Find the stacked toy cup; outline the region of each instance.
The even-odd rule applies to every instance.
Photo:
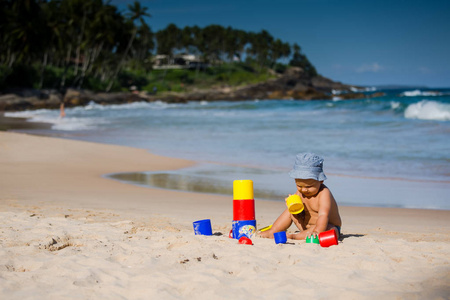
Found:
[[[232,233],[232,238],[239,239],[244,236],[250,239],[252,238],[256,231],[255,208],[254,200],[253,185],[252,180],[234,180],[233,183],[233,210]]]

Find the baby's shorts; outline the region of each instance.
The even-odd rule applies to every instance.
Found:
[[[340,226],[336,226],[335,224],[336,229],[337,228],[339,236],[341,235],[341,227]]]

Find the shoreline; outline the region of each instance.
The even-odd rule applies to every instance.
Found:
[[[4,116],[4,112],[0,112],[0,131],[8,131],[20,133],[23,133],[40,136],[45,136],[59,138],[67,138],[58,134],[43,134],[30,132],[29,130],[50,129],[53,124],[42,122],[32,122],[26,121],[30,118],[22,117],[14,117]],[[420,183],[450,184],[450,180],[434,179],[424,179],[400,177],[384,177],[365,175],[356,175],[341,173],[327,172],[327,174],[338,177],[359,179],[378,180],[390,180],[403,182]],[[245,167],[247,166],[235,163],[209,162],[205,162],[211,164],[232,166],[239,167]],[[76,140],[80,139],[74,139],[68,136],[67,139]],[[253,168],[250,165],[249,168]]]
[[[68,174],[56,176],[52,174],[48,177],[62,182],[81,173],[89,174],[88,178],[83,178],[84,183],[95,178],[95,182],[88,186],[101,182],[106,186],[115,186],[127,191],[132,190],[139,191],[143,194],[149,193],[181,195],[190,195],[189,200],[200,195],[203,201],[205,198],[212,197],[220,199],[229,198],[233,195],[212,194],[157,188],[143,187],[108,178],[104,175],[138,171],[167,171],[196,166],[196,162],[183,159],[165,157],[153,154],[144,149],[65,139],[54,137],[32,135],[27,133],[5,132],[0,132],[0,140],[2,145],[11,145],[15,149],[12,154],[11,149],[6,149],[6,153],[1,153],[3,157],[2,164],[5,168],[1,175],[3,184],[0,199],[13,198],[4,191],[13,191],[16,195],[25,196],[26,201],[33,197],[41,201],[49,194],[54,194],[50,190],[38,195],[31,196],[29,191],[9,185],[9,181],[20,187],[21,182],[16,182],[15,178],[7,178],[8,172],[22,174],[21,177],[33,178],[35,174],[25,174],[27,169],[26,162],[20,169],[16,163],[21,160],[21,156],[27,156],[26,161],[31,156],[26,150],[20,147],[27,144],[39,145],[42,154],[47,151],[53,153],[45,153],[43,157],[32,157],[32,161],[40,161],[39,165],[46,164],[46,168],[53,169],[61,173],[61,169],[65,169],[68,165],[77,169],[75,175]],[[409,210],[419,211],[425,216],[429,212],[440,212],[444,215],[450,215],[450,210],[413,208],[376,207],[339,205],[350,210],[394,210],[398,212],[403,211],[405,216]],[[103,161],[113,162],[110,159],[116,156],[126,158],[122,155],[129,153],[138,156],[132,159],[133,163],[125,162],[115,162],[113,167]],[[73,148],[88,160],[84,162],[76,157],[68,159],[65,152],[71,152]],[[279,206],[281,201],[270,199],[260,200],[255,197],[255,201],[261,201]],[[100,150],[108,150],[113,152],[106,160]],[[69,183],[65,183],[61,186],[65,189],[71,189]],[[49,179],[35,178],[44,182]],[[51,150],[52,145],[57,145],[56,149]],[[40,145],[44,140],[46,145]],[[47,167],[52,164],[52,168]],[[61,176],[66,178],[56,178]],[[17,143],[22,145],[13,145]],[[37,186],[36,182],[33,187]]]
[[[450,206],[446,206],[441,199],[445,199],[449,182],[441,180],[419,180],[404,178],[386,178],[328,173],[329,177],[326,184],[330,187],[339,203],[346,206],[367,207],[404,208],[450,210]],[[210,162],[205,164],[194,160],[192,167],[172,172],[171,176],[180,175],[184,182],[179,189],[171,189],[179,191],[189,191],[181,187],[194,184],[199,187],[193,192],[208,193],[208,186],[227,184],[222,177],[200,178],[200,185],[195,182],[197,173],[190,171],[201,166],[216,165],[218,173],[221,166],[229,166],[239,168],[236,172],[246,172],[251,170],[244,170],[246,166]],[[13,124],[16,128],[11,128],[12,132],[66,139],[76,141],[80,141],[60,134],[43,134],[39,129],[49,129],[51,124],[35,122],[28,122],[26,118],[0,117],[0,129],[3,123]],[[262,199],[280,202],[284,197],[284,191],[291,191],[291,186],[277,176],[273,179],[275,186],[279,187],[277,191],[269,190],[258,181],[257,174],[253,174],[254,186],[257,194],[260,190]],[[109,180],[116,179],[109,176],[116,173],[141,174],[151,173],[146,169],[137,171],[105,173],[101,175]],[[349,193],[347,187],[357,182],[354,192]],[[166,188],[146,184],[142,185],[136,185],[146,188]],[[380,197],[387,186],[392,191]],[[238,173],[236,178],[229,177],[225,180],[232,180],[240,177]],[[221,190],[225,190],[229,193],[230,187],[226,186]],[[128,184],[136,184],[125,180],[120,182]],[[364,195],[365,203],[358,200]],[[170,175],[163,170],[160,175]],[[428,198],[427,203],[419,200]],[[185,177],[191,177],[193,181]]]
[[[167,171],[194,167],[198,162],[181,159],[165,157],[153,154],[144,149],[122,146],[104,144],[92,142],[81,141],[56,137],[40,136],[27,133],[13,132],[4,132],[0,131],[0,135],[12,137],[12,140],[18,139],[25,141],[31,139],[36,140],[31,142],[33,145],[36,141],[43,140],[51,141],[57,144],[72,144],[76,145],[81,149],[86,145],[90,145],[90,147],[109,149],[115,149],[118,156],[128,151],[133,152],[139,156],[150,156],[145,159],[153,162],[145,166],[141,165],[141,161],[130,164],[124,163],[117,164],[123,169],[111,171],[113,168],[105,168],[109,171],[96,171],[95,176],[97,180],[105,181],[127,187],[127,190],[135,188],[141,190],[165,192],[179,194],[177,193],[192,195],[202,195],[206,197],[212,196],[221,198],[228,197],[231,195],[202,193],[200,192],[180,190],[174,190],[162,188],[143,187],[135,184],[124,183],[120,180],[108,178],[108,175],[132,172]],[[450,215],[450,211],[445,209],[402,208],[394,207],[353,206],[339,205],[353,209],[387,209],[429,211],[441,211]],[[255,197],[255,201],[273,202],[278,205],[280,202],[279,200],[269,199],[259,200]],[[25,153],[26,149],[17,149],[18,152],[12,155],[19,156]],[[92,161],[102,156],[102,154],[97,152],[96,157],[91,157]],[[65,158],[59,157],[53,163],[59,163]],[[157,167],[153,165],[155,159],[159,162]],[[49,158],[45,158],[46,163],[52,163]],[[78,168],[86,167],[90,163],[86,163],[86,165],[78,166]],[[88,150],[88,153],[94,153],[96,150]],[[64,156],[64,153],[59,152],[58,154]],[[76,158],[77,163],[81,162]],[[5,159],[8,160],[8,154]],[[93,168],[90,166],[89,171]],[[5,177],[5,172],[2,172]],[[65,166],[61,166],[63,169]]]
[[[0,131],[16,130],[27,129],[50,129],[52,125],[50,123],[38,122],[27,122],[28,118],[12,117],[10,117],[4,116],[4,112],[0,112]]]
[[[450,263],[450,211],[435,210],[339,206],[344,232],[338,246],[320,248],[296,240],[284,245],[276,245],[272,239],[253,238],[253,246],[241,245],[228,237],[232,219],[232,195],[226,196],[145,188],[122,183],[101,177],[106,173],[148,170],[173,170],[192,165],[196,162],[159,156],[142,149],[0,131],[0,225],[2,232],[0,251],[5,263],[0,266],[0,294],[5,298],[35,299],[38,294],[53,298],[81,297],[93,299],[158,297],[168,299],[209,299],[213,297],[220,299],[236,299],[306,296],[315,298],[362,299],[386,298],[441,299],[449,296]],[[270,225],[284,208],[284,203],[255,199],[257,227]],[[194,236],[192,221],[211,218],[214,236]]]
[[[175,191],[200,193],[225,196],[233,193],[230,183],[234,180],[230,176],[229,180],[221,179],[201,177],[191,170],[199,171],[199,164],[196,165],[168,172],[167,171],[153,172],[123,172],[108,174],[104,174],[103,177],[123,183],[141,187]],[[377,179],[365,177],[349,176],[341,176],[330,173],[328,182],[335,186],[332,189],[337,191],[336,196],[342,193],[340,186],[349,186],[351,181],[360,181],[358,182],[367,188],[369,184],[371,189],[381,190],[384,185],[389,184],[392,179]],[[450,208],[440,207],[417,207],[405,204],[403,207],[399,202],[396,206],[388,201],[381,203],[351,203],[348,199],[338,199],[339,206],[369,207],[392,208],[418,209],[431,210],[450,210]],[[255,199],[270,201],[283,202],[286,194],[263,188],[260,182],[256,181],[250,176],[253,181],[255,192]],[[445,195],[446,187],[445,182],[420,181],[419,184],[435,185],[434,191],[441,189],[442,195]],[[417,189],[422,189],[422,187],[413,187],[410,194],[415,194]],[[398,189],[394,194],[399,195],[398,187],[391,187],[393,190]],[[289,185],[285,190],[289,192],[293,188]],[[411,181],[404,180],[404,184],[410,185]],[[363,194],[363,190],[356,194]],[[402,195],[405,199],[408,195],[406,192],[406,196]]]

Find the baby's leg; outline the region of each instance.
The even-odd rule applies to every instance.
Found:
[[[284,231],[285,231],[291,226],[292,222],[291,215],[288,210],[287,208],[275,221],[270,229],[266,231],[262,232],[258,234],[260,237],[269,238],[273,238],[273,234],[277,232]]]
[[[293,222],[300,231],[301,231],[305,230],[304,221],[304,213],[300,213],[302,214],[290,214],[290,216]]]

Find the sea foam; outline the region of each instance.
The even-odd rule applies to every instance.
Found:
[[[86,106],[73,108],[76,110],[124,110],[147,109],[164,109],[177,106],[177,104],[172,104],[160,101],[148,102],[143,101],[123,104],[116,104],[104,105],[98,104],[91,100]]]
[[[377,90],[377,88],[375,87],[368,87],[360,88],[354,87],[350,87],[350,90],[353,92],[372,92]]]
[[[450,104],[446,104],[434,101],[422,100],[422,101],[409,105],[406,109],[404,113],[405,118],[412,119],[432,120],[445,121],[450,121]]]
[[[391,109],[395,110],[399,108],[401,105],[401,103],[396,101],[392,101],[390,102],[391,108]]]
[[[418,89],[414,90],[401,92],[400,96],[408,97],[427,96],[439,96],[444,95],[443,93],[434,91],[422,91]]]
[[[51,128],[54,130],[72,131],[83,130],[89,130],[96,129],[99,124],[106,124],[109,122],[105,119],[100,117],[91,118],[72,116],[67,116],[62,119],[59,115],[59,110],[41,109],[37,110],[31,110],[15,112],[6,112],[5,115],[7,117],[16,117],[27,118],[27,122],[39,122],[51,124]],[[65,112],[77,111],[75,110],[84,109],[84,107],[68,108]]]

